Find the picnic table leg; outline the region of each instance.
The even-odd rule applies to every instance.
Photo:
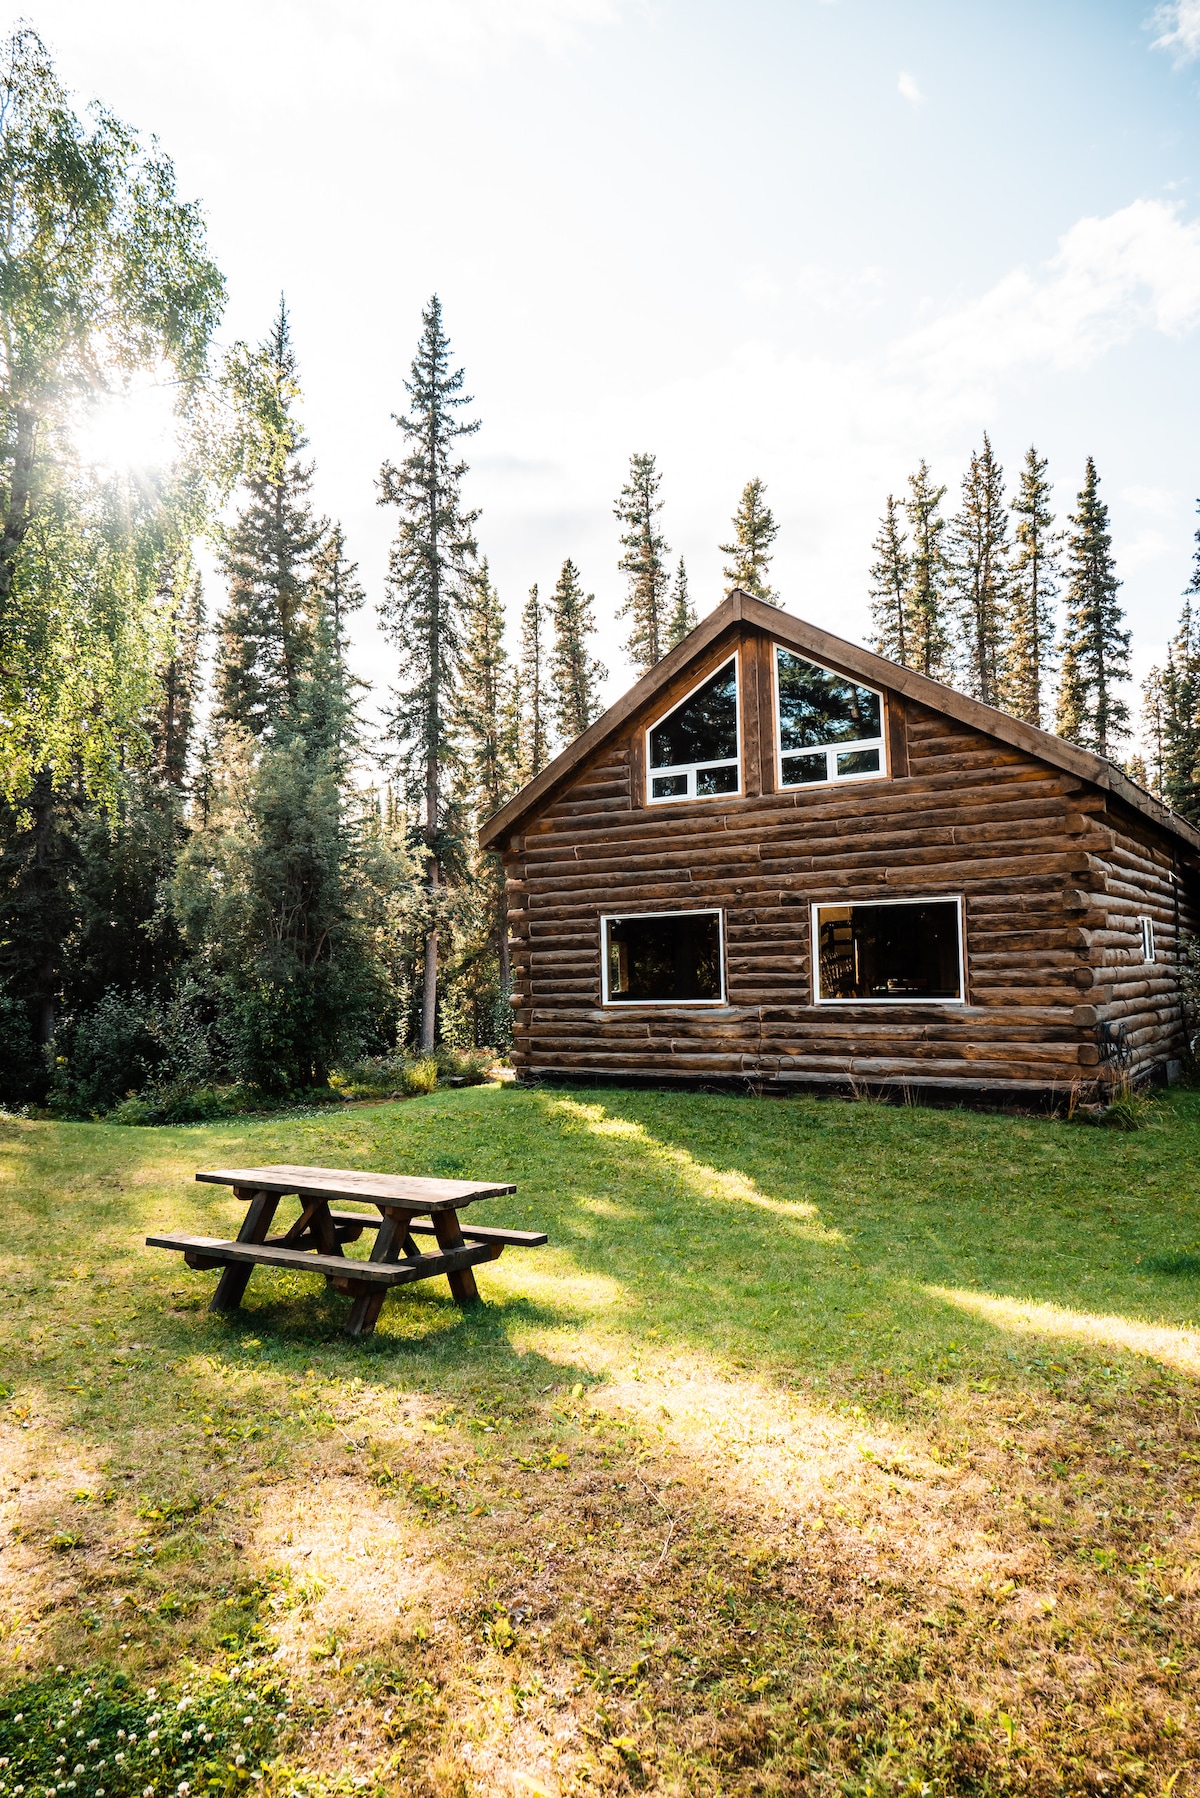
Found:
[[[414,1255],[420,1253],[409,1231],[412,1214],[399,1208],[381,1207],[383,1216],[369,1259],[373,1263],[395,1263],[403,1255]],[[387,1295],[387,1287],[377,1287],[361,1293],[355,1299],[346,1328],[347,1336],[362,1337],[372,1333]]]
[[[247,1212],[237,1238],[239,1242],[262,1243],[266,1238],[281,1196],[277,1193],[258,1191],[248,1204]],[[253,1269],[252,1263],[226,1265],[208,1309],[215,1312],[233,1312],[239,1308]],[[240,1197],[243,1189],[234,1188],[235,1194]]]
[[[465,1243],[457,1212],[450,1210],[432,1212],[431,1219],[438,1244],[443,1251],[464,1247]],[[465,1307],[479,1303],[480,1299],[472,1268],[466,1267],[448,1273],[447,1278],[452,1296],[459,1305]]]

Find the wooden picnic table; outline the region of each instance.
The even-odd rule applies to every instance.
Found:
[[[534,1247],[547,1242],[544,1233],[463,1226],[459,1212],[482,1199],[514,1193],[514,1184],[426,1178],[286,1165],[198,1171],[197,1181],[230,1186],[248,1208],[236,1240],[177,1234],[146,1237],[146,1245],[182,1252],[189,1268],[223,1270],[209,1309],[226,1313],[238,1309],[255,1265],[293,1268],[323,1274],[331,1287],[354,1298],[346,1333],[357,1338],[371,1333],[391,1287],[446,1274],[454,1300],[465,1306],[479,1301],[472,1266],[498,1258],[506,1246]],[[300,1213],[283,1234],[268,1235],[282,1197],[296,1195]],[[365,1229],[377,1232],[368,1260],[345,1257],[342,1244],[359,1239]],[[330,1209],[333,1201],[370,1203],[380,1215]],[[424,1254],[414,1238],[432,1234],[438,1249]]]

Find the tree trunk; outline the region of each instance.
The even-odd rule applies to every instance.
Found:
[[[53,1041],[56,1027],[56,982],[58,970],[58,945],[52,929],[46,929],[57,910],[54,901],[53,837],[54,833],[54,791],[50,773],[43,768],[35,778],[29,802],[34,824],[34,855],[33,884],[42,901],[44,933],[35,971],[35,1027],[38,1043],[46,1045]]]

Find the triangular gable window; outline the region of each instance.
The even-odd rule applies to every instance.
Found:
[[[883,733],[883,696],[777,645],[776,650],[776,677],[779,738],[779,780],[781,788],[877,777],[886,773]]]
[[[647,731],[648,799],[650,803],[736,795],[741,790],[738,715],[738,672],[736,654]]]

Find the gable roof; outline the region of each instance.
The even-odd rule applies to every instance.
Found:
[[[1105,790],[1192,849],[1200,853],[1200,832],[1129,778],[1110,761],[845,640],[735,589],[685,638],[481,827],[478,840],[485,849],[519,826],[574,772],[732,624],[744,622],[819,662],[836,666],[874,685],[891,689]]]

